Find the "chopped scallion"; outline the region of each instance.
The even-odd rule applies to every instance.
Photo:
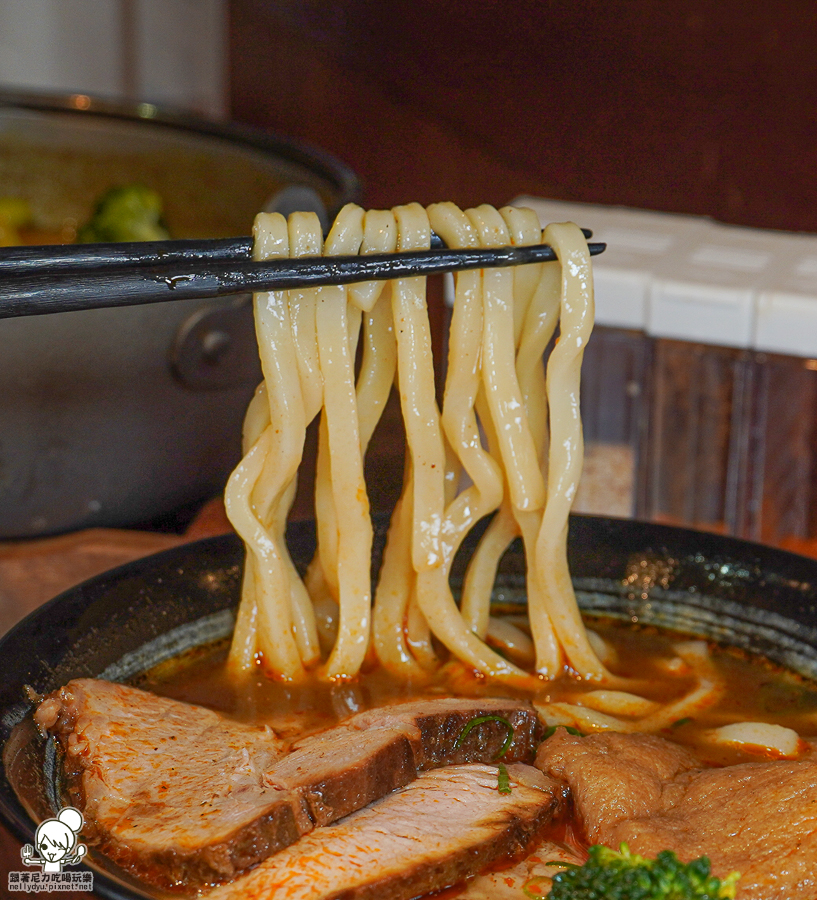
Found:
[[[500,794],[510,794],[512,791],[508,770],[504,764],[500,762],[498,766],[498,784],[497,789]]]
[[[555,732],[557,728],[561,727],[565,729],[569,735],[582,737],[586,735],[574,727],[566,725],[552,725],[546,729],[542,739],[543,741],[551,737]]]
[[[455,751],[460,748],[468,735],[473,729],[483,724],[490,722],[496,722],[507,728],[507,735],[503,744],[499,751],[493,759],[499,759],[504,756],[512,744],[514,736],[514,728],[510,721],[498,715],[485,715],[476,717],[467,723],[460,734],[454,746]]]

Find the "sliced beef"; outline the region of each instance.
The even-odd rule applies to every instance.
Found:
[[[288,845],[318,825],[326,825],[410,782],[422,769],[465,759],[488,761],[500,751],[507,732],[500,722],[489,721],[470,732],[458,750],[455,745],[464,725],[475,717],[499,715],[515,724],[511,758],[531,758],[538,726],[534,711],[524,704],[504,700],[416,701],[354,716],[335,728],[304,739],[288,749],[269,728],[242,725],[210,711],[125,686],[85,679],[74,681],[42,702],[35,717],[39,725],[55,733],[63,746],[70,797],[85,812],[91,838],[106,855],[144,879],[162,887],[199,887],[228,879]]]
[[[242,725],[206,709],[185,704],[122,685],[88,679],[74,680],[41,703],[34,717],[39,725],[55,733],[61,742],[71,799],[85,814],[87,836],[115,861],[158,883],[172,887],[188,875],[200,881],[227,875],[256,861],[263,848],[293,842],[309,825],[309,819],[297,798],[274,791],[263,779],[288,749],[269,728]]]
[[[487,698],[470,700],[458,698],[436,698],[402,703],[357,714],[343,723],[351,728],[367,729],[374,725],[406,728],[416,749],[418,770],[469,762],[492,761],[500,754],[509,731],[499,720],[503,719],[513,727],[512,740],[502,758],[504,762],[531,762],[541,734],[541,726],[532,705],[520,701]],[[458,749],[456,745],[466,726],[480,718],[487,720],[469,729]]]
[[[496,768],[484,764],[447,767],[423,774],[406,787],[331,826],[317,829],[231,884],[221,886],[207,895],[207,900],[342,900],[405,900],[453,885],[475,874],[506,855],[521,853],[550,820],[558,804],[559,793],[551,783],[529,786],[515,772],[511,773],[511,794],[499,794]]]
[[[614,847],[625,841],[634,852],[649,856],[670,848],[686,861],[705,855],[711,859],[714,874],[722,877],[735,870],[741,874],[737,896],[743,900],[813,900],[817,895],[817,759],[751,763],[712,769],[690,768],[683,750],[657,738],[648,739],[652,745],[658,744],[654,762],[642,754],[648,750],[647,736],[604,734],[582,738],[560,737],[550,748],[550,737],[537,754],[537,763],[546,773],[566,778],[590,840]],[[603,792],[592,786],[600,770],[605,783]]]
[[[470,762],[491,762],[501,753],[509,731],[498,719],[502,719],[512,725],[512,740],[502,759],[509,762],[532,759],[540,727],[534,710],[526,704],[500,699],[464,700],[455,697],[407,702],[354,715],[335,728],[305,738],[293,744],[291,753],[279,761],[267,776],[277,789],[300,791],[315,825],[326,825],[407,784],[421,771],[442,766]],[[459,738],[469,723],[481,718],[486,720],[470,729],[458,747]]]

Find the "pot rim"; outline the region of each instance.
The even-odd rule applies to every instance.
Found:
[[[5,109],[74,115],[78,120],[85,117],[154,125],[189,134],[219,139],[276,156],[290,163],[305,167],[327,181],[338,194],[338,209],[345,203],[359,200],[362,192],[361,181],[347,165],[332,154],[306,143],[282,135],[277,132],[227,120],[219,121],[183,111],[146,102],[112,100],[80,93],[61,94],[0,90],[0,112]]]

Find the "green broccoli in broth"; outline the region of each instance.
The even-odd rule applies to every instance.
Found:
[[[79,229],[77,240],[82,243],[105,242],[154,241],[168,239],[170,235],[162,220],[163,203],[161,196],[155,191],[138,183],[110,189],[102,196],[90,221]]]
[[[549,894],[536,894],[534,885],[526,886],[525,892],[528,897],[546,897],[550,900],[722,900],[735,898],[738,874],[734,872],[722,881],[711,875],[710,861],[705,857],[683,864],[672,851],[663,851],[654,859],[648,859],[631,853],[625,843],[618,851],[599,845],[589,848],[589,859],[582,866],[571,866],[554,876]]]

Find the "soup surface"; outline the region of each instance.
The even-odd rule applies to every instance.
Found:
[[[807,740],[817,738],[817,685],[763,658],[646,626],[635,626],[615,620],[597,618],[588,620],[588,625],[605,642],[616,675],[634,679],[634,693],[665,706],[684,700],[700,680],[700,673],[678,663],[677,647],[692,646],[702,654],[715,682],[711,697],[691,711],[651,731],[692,748],[704,762],[716,766],[776,757],[754,745],[728,745],[712,741],[712,730],[736,722],[763,722],[791,729]],[[240,685],[231,680],[226,670],[227,640],[195,650],[154,668],[139,679],[138,686],[158,694],[212,708],[246,723],[268,724],[287,739],[328,728],[353,713],[420,696],[519,697],[531,698],[546,721],[553,704],[583,705],[583,696],[598,690],[597,684],[580,681],[568,674],[552,681],[542,681],[540,690],[533,697],[476,676],[455,661],[446,665],[428,683],[407,683],[376,667],[355,681],[331,684],[315,680],[297,686],[268,679],[260,671]],[[630,730],[639,731],[632,717],[624,716]],[[608,730],[585,724],[582,731]]]

